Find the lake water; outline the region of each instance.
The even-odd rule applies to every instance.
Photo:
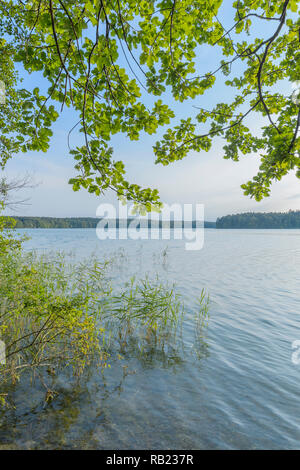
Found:
[[[45,407],[39,394],[31,394],[20,388],[15,395],[17,409],[0,417],[0,443],[22,448],[165,449],[294,449],[300,447],[300,366],[292,362],[292,342],[300,339],[300,230],[223,230],[205,229],[204,249],[197,251],[186,251],[182,240],[149,241],[145,240],[97,240],[94,229],[22,230],[32,237],[26,244],[26,249],[49,250],[65,250],[80,258],[95,254],[101,258],[117,251],[124,254],[126,262],[115,271],[115,282],[122,284],[129,276],[158,273],[161,278],[176,283],[178,291],[183,294],[188,314],[183,333],[185,348],[180,357],[151,358],[142,361],[133,356],[126,358],[126,375],[120,364],[114,363],[104,376],[93,371],[84,383],[75,387],[65,384],[62,392],[52,404]],[[193,332],[191,319],[202,287],[210,293],[210,318],[202,351],[198,358],[191,349]]]

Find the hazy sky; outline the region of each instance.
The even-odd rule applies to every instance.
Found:
[[[272,196],[258,203],[243,195],[240,185],[250,179],[258,171],[259,159],[256,155],[242,157],[240,163],[222,159],[224,142],[220,139],[215,141],[210,152],[192,153],[184,160],[172,163],[168,166],[155,165],[152,147],[158,137],[143,135],[139,142],[132,142],[125,136],[116,136],[113,142],[115,160],[124,160],[126,167],[128,180],[139,184],[144,187],[154,187],[158,189],[163,202],[172,203],[201,203],[205,205],[205,220],[212,220],[221,215],[246,211],[277,211],[300,208],[299,180],[292,174],[272,186]],[[53,216],[63,217],[74,216],[95,216],[97,207],[102,202],[115,201],[115,197],[111,194],[98,198],[89,194],[84,190],[74,193],[67,180],[76,174],[73,168],[73,160],[68,151],[67,134],[76,122],[76,115],[70,110],[66,110],[53,127],[54,133],[49,151],[45,154],[41,153],[30,153],[16,156],[8,163],[4,173],[9,177],[21,176],[29,172],[39,186],[26,192],[30,199],[30,204],[19,209],[18,215]],[[195,116],[197,112],[193,105],[208,108],[213,107],[217,102],[229,100],[233,92],[223,85],[224,77],[220,76],[213,90],[195,100],[179,104],[173,102],[171,96],[167,93],[161,98],[175,108],[176,116],[175,122],[182,117]],[[207,71],[214,70],[219,58],[206,47],[199,49],[198,72],[202,74]],[[39,74],[32,74],[29,78],[20,68],[20,72],[24,79],[22,86],[30,88],[39,86],[43,91],[45,83]],[[249,127],[255,132],[260,123],[256,121],[257,117],[253,117]],[[292,93],[291,84],[282,84],[286,95]],[[81,143],[79,136],[74,134],[72,140],[73,147]],[[231,24],[228,11],[223,16],[223,20],[227,25]],[[154,101],[149,97],[144,98],[149,106]],[[266,28],[265,35],[270,32]],[[238,66],[233,72],[239,71]]]

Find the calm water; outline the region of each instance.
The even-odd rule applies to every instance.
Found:
[[[122,283],[132,274],[159,273],[160,277],[176,282],[178,290],[183,294],[190,319],[196,306],[195,299],[204,287],[211,296],[209,325],[207,331],[206,343],[198,360],[191,348],[193,337],[192,322],[187,321],[184,328],[185,350],[180,357],[152,357],[142,361],[132,356],[126,358],[126,373],[119,363],[114,363],[104,378],[93,370],[80,387],[62,382],[60,396],[49,406],[45,407],[39,391],[29,394],[20,387],[14,394],[18,409],[0,417],[0,443],[25,448],[170,449],[205,449],[300,448],[300,366],[292,363],[292,342],[300,339],[300,230],[205,230],[204,248],[199,251],[185,251],[183,241],[122,241],[114,240],[98,241],[93,229],[39,230],[25,230],[32,238],[26,245],[28,249],[49,250],[65,250],[80,258],[96,253],[100,258],[121,249],[126,261],[120,264],[114,275],[116,283]],[[167,246],[167,257],[161,254]]]

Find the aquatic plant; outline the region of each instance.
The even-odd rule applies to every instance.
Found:
[[[64,254],[39,255],[33,252],[25,252],[21,247],[21,241],[16,239],[14,235],[0,228],[0,339],[4,341],[6,346],[6,364],[0,365],[0,403],[4,404],[6,396],[3,386],[9,383],[16,384],[24,373],[40,381],[45,386],[45,401],[50,403],[55,397],[55,391],[50,384],[63,369],[78,379],[91,364],[95,364],[103,370],[110,366],[110,356],[127,354],[142,355],[157,351],[163,356],[175,351],[179,358],[179,350],[183,345],[181,334],[181,328],[185,313],[183,302],[174,285],[159,281],[158,277],[151,279],[147,276],[140,280],[133,278],[118,291],[109,280],[107,273],[111,263],[107,260],[101,262],[95,258],[79,263],[70,262]],[[195,318],[195,331],[201,332],[207,317],[207,298],[203,290],[199,300],[201,308]]]
[[[106,328],[112,330],[114,338],[117,338],[122,350],[134,341],[136,347],[141,351],[149,345],[159,347],[163,349],[166,342],[174,341],[178,332],[178,328],[184,314],[184,307],[179,295],[175,290],[175,285],[171,286],[167,283],[161,282],[158,277],[151,279],[147,276],[143,279],[137,280],[133,277],[118,295],[111,295],[109,302],[104,310],[103,317]]]

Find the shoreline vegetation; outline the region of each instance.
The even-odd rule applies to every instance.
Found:
[[[14,389],[19,385],[26,384],[26,390],[36,386],[44,388],[44,404],[50,403],[57,395],[57,385],[62,375],[71,383],[81,377],[94,366],[102,373],[118,360],[126,364],[126,357],[134,356],[141,360],[149,355],[162,363],[175,360],[179,363],[183,361],[186,348],[182,332],[186,312],[183,301],[175,286],[160,280],[158,276],[128,279],[124,285],[115,286],[110,277],[110,270],[128,261],[125,255],[117,254],[109,260],[100,261],[93,257],[84,262],[76,263],[61,253],[39,255],[33,252],[25,253],[22,248],[24,238],[18,239],[13,229],[14,221],[10,218],[11,230],[7,229],[7,218],[0,217],[0,339],[5,345],[5,364],[0,364],[0,408],[13,406]],[[194,316],[194,345],[188,349],[198,361],[205,343],[203,334],[208,321],[209,296],[202,290]]]
[[[189,228],[193,229],[200,228],[233,229],[300,229],[300,211],[290,211],[286,212],[253,212],[234,214],[217,218],[216,222],[207,221],[201,222],[195,220],[191,221],[161,220],[151,220],[135,218],[121,219],[111,220],[113,219],[106,219],[107,225],[118,228],[128,228],[131,224],[135,224],[137,229],[157,228],[161,229],[166,228]],[[99,222],[104,219],[89,217],[65,217],[63,218],[55,217],[15,216],[12,217],[16,221],[15,228],[19,229],[26,228],[64,229],[71,228],[96,228]],[[10,217],[5,216],[3,217],[9,221]]]
[[[89,217],[68,217],[64,218],[48,217],[12,216],[16,223],[15,228],[96,228],[99,222],[104,219]],[[114,220],[110,219],[106,219],[108,224],[115,224],[116,228],[127,228],[132,223],[138,223],[138,228],[152,228],[150,227],[159,228],[182,228],[184,223],[185,228],[199,228],[203,227],[203,222],[193,221],[180,221],[172,220],[168,221],[162,220],[152,220],[133,218],[119,219]],[[204,228],[215,228],[217,223],[204,221]]]

